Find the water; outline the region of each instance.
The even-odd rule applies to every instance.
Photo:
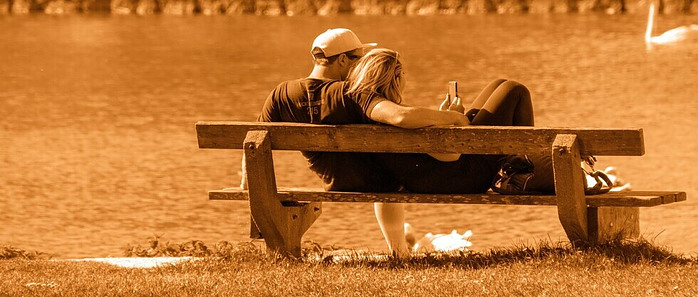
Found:
[[[267,93],[281,80],[303,77],[311,70],[309,46],[313,38],[328,27],[350,27],[366,42],[375,42],[401,52],[408,76],[405,103],[436,107],[448,80],[458,80],[463,97],[472,98],[488,81],[500,77],[515,79],[531,87],[539,126],[643,127],[647,154],[640,158],[602,158],[601,165],[615,164],[637,190],[687,190],[689,202],[641,210],[642,234],[679,252],[696,253],[698,204],[694,202],[698,181],[697,132],[698,46],[695,42],[646,50],[643,40],[643,16],[563,15],[392,17],[360,17],[356,16],[277,18],[247,16],[225,17],[124,17],[103,15],[0,17],[0,157],[0,243],[52,253],[58,257],[119,256],[127,244],[143,244],[154,234],[176,243],[199,238],[207,242],[246,240],[249,218],[246,202],[207,201],[206,190],[238,185],[240,152],[197,149],[194,125],[197,120],[254,120]],[[442,232],[472,229],[475,250],[545,239],[556,241],[565,238],[554,207],[529,207],[465,205],[452,206],[408,205],[408,220],[421,232]],[[304,238],[328,245],[386,250],[369,204],[326,204],[323,214]],[[279,186],[320,186],[319,181],[308,171],[298,153],[291,152],[276,154]],[[659,19],[660,30],[698,21],[694,15]]]

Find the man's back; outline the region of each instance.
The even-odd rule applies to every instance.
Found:
[[[282,82],[270,94],[257,121],[274,122],[291,122],[340,125],[345,124],[373,123],[366,114],[371,103],[368,97],[364,96],[357,100],[352,96],[346,96],[344,91],[348,83],[339,81],[305,78]],[[375,166],[374,154],[358,153],[323,152],[302,152],[308,161],[310,169],[316,173],[322,180],[327,190],[344,191],[364,191],[381,192],[396,191],[399,187],[393,178],[388,175],[383,169]]]
[[[366,114],[366,110],[371,102],[357,102],[350,96],[345,95],[346,82],[308,78],[304,78],[282,82],[268,95],[258,121],[271,122],[291,122],[325,124],[344,124],[373,123]]]

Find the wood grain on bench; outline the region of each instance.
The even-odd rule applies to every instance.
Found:
[[[640,156],[644,154],[644,142],[642,129],[558,128],[481,126],[425,128],[412,130],[382,125],[325,125],[290,123],[274,123],[204,121],[196,123],[199,147],[213,149],[240,149],[249,130],[269,130],[273,150],[333,151],[350,152],[445,153],[480,154],[549,154],[551,149],[550,145],[558,134],[575,134],[583,145],[580,149],[584,154],[622,156]]]

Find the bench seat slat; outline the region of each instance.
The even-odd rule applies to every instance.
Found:
[[[623,197],[628,195],[625,193],[630,193],[635,196],[646,197],[651,197],[656,196],[662,199],[662,204],[667,204],[684,201],[687,199],[686,192],[670,191],[664,191],[660,192],[656,191],[632,191],[630,192],[617,192],[604,194],[604,196],[611,198]]]
[[[443,153],[486,154],[549,154],[552,142],[558,134],[576,134],[583,144],[581,148],[582,154],[624,156],[640,156],[644,154],[643,129],[571,128],[516,127],[506,126],[435,127],[418,129],[405,129],[383,125],[325,125],[290,123],[265,123],[221,121],[200,121],[196,125],[199,147],[211,149],[242,149],[243,140],[249,130],[269,130],[272,141],[272,150],[326,151],[350,152]]]
[[[398,202],[423,203],[487,204],[522,205],[556,205],[556,197],[552,195],[503,195],[490,192],[483,194],[426,194],[404,193],[379,193],[345,192],[324,191],[323,189],[301,188],[279,188],[278,193],[280,201],[287,202],[319,201],[326,202]],[[686,200],[686,193],[674,191],[627,191],[585,196],[589,207],[649,207],[682,201]],[[237,188],[226,188],[228,189],[209,191],[209,200],[248,200],[248,191]]]

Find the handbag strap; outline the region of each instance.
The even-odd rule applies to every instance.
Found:
[[[584,177],[584,182],[585,194],[591,195],[598,194],[608,193],[613,187],[613,183],[605,172],[594,169],[594,165],[597,160],[594,156],[590,155],[583,159],[583,163],[587,164],[591,170],[587,170],[582,164],[582,169],[585,174],[591,176],[596,181],[594,185],[590,187],[587,183],[587,179]]]

